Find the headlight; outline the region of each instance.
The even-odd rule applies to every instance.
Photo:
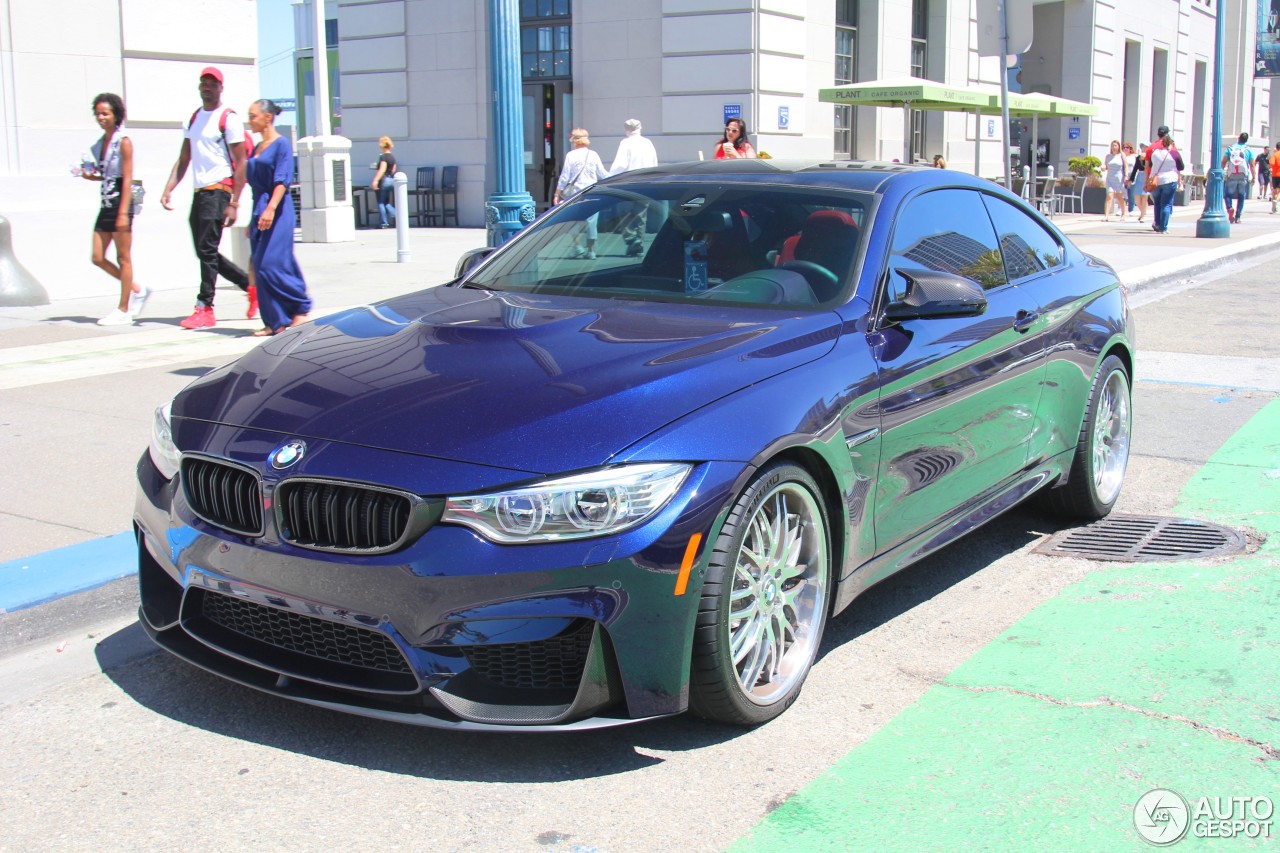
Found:
[[[494,542],[512,544],[569,540],[617,533],[644,522],[662,509],[678,489],[691,469],[690,465],[661,463],[623,466],[548,481],[532,486],[497,493],[448,498],[441,521],[465,525]]]
[[[154,415],[149,450],[151,460],[163,476],[167,479],[171,479],[178,473],[180,462],[180,453],[173,441],[170,423],[170,413],[172,400],[156,408]]]

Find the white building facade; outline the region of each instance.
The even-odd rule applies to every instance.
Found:
[[[529,192],[541,203],[549,197],[570,129],[583,125],[608,165],[626,118],[639,117],[664,163],[708,157],[728,115],[742,116],[756,149],[777,157],[891,159],[902,157],[904,124],[900,109],[836,106],[818,101],[818,90],[834,84],[916,76],[947,83],[998,87],[1001,61],[977,55],[979,0],[517,0],[521,11],[526,175]],[[1257,0],[1033,0],[1034,38],[1012,75],[1014,87],[1098,105],[1096,118],[1041,120],[1038,139],[1048,140],[1049,162],[1061,173],[1071,156],[1104,156],[1112,139],[1149,141],[1158,125],[1168,125],[1193,165],[1203,171],[1209,152],[1215,13],[1225,14],[1223,137],[1248,131],[1260,147],[1273,124],[1268,81],[1252,78]],[[492,189],[488,68],[488,0],[328,0],[329,15],[336,15],[343,134],[352,140],[355,170],[376,160],[376,138],[385,134],[395,140],[398,160],[411,177],[414,165],[459,165],[461,224],[483,225],[483,200]],[[914,158],[943,154],[954,169],[975,170],[975,138],[988,124],[961,113],[922,113],[910,123]],[[990,143],[978,146],[979,174],[1001,174],[999,122]],[[1009,135],[1021,162],[1030,162],[1030,121]]]
[[[188,176],[178,194],[175,212],[162,211],[158,201],[181,144],[183,125],[201,104],[197,89],[200,69],[215,64],[225,74],[224,101],[243,116],[250,102],[259,97],[256,61],[258,42],[256,0],[0,0],[0,214],[10,219],[16,256],[54,299],[117,291],[113,281],[89,265],[91,231],[98,204],[98,184],[71,177],[68,169],[102,134],[92,116],[92,98],[105,91],[121,95],[127,107],[125,131],[135,143],[135,176],[141,178],[149,194],[135,228],[134,255],[137,280],[162,288],[189,284],[194,298],[199,278],[186,220]]]

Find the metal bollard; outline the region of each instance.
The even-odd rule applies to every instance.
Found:
[[[1034,184],[1031,177],[1031,167],[1028,165],[1023,167],[1023,185],[1021,195],[1024,201],[1030,204],[1034,196]]]
[[[50,302],[47,293],[40,283],[29,273],[17,259],[13,251],[9,221],[0,215],[0,307],[44,305]]]
[[[409,212],[408,208],[407,187],[408,180],[405,173],[398,171],[393,177],[394,187],[395,219],[396,227],[397,263],[408,263],[411,259],[408,243],[408,220]]]

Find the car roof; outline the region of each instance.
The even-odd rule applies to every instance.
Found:
[[[685,162],[626,172],[607,179],[600,184],[616,185],[636,181],[651,181],[704,182],[710,180],[749,183],[768,183],[817,188],[836,188],[876,193],[883,193],[891,184],[902,182],[919,186],[938,185],[994,187],[990,182],[954,170],[938,169],[931,166],[871,161],[839,161],[760,159],[745,159]]]

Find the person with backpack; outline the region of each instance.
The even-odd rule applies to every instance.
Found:
[[[1240,223],[1244,204],[1249,194],[1249,186],[1253,178],[1253,152],[1247,147],[1248,133],[1241,133],[1236,144],[1229,146],[1222,159],[1222,166],[1225,172],[1224,196],[1230,223]],[[1232,213],[1231,202],[1234,198],[1237,209]]]
[[[257,294],[246,273],[218,252],[223,230],[235,222],[245,181],[245,157],[252,144],[240,118],[231,109],[222,106],[223,74],[215,67],[205,67],[200,74],[199,90],[202,106],[194,112],[187,124],[179,154],[161,198],[161,206],[172,211],[171,194],[191,166],[195,188],[189,218],[193,242],[200,265],[201,280],[195,310],[179,324],[186,329],[210,328],[216,325],[213,307],[217,275],[221,275],[246,292],[248,297],[247,318],[254,318],[258,314]]]

